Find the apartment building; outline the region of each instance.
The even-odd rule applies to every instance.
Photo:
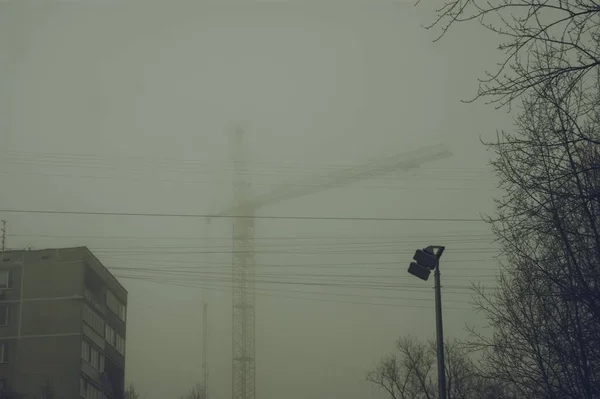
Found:
[[[38,250],[4,251],[0,264],[0,399],[37,398],[72,399],[122,399],[124,387],[127,291],[86,247]]]

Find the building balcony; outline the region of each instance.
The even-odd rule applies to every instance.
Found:
[[[94,309],[104,316],[106,313],[106,309],[102,302],[96,298],[96,297],[89,289],[85,288],[84,291],[84,298],[91,304]]]

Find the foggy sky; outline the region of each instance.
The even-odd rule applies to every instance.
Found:
[[[479,103],[462,104],[476,93],[476,80],[498,60],[494,39],[478,29],[455,29],[442,42],[432,43],[438,33],[421,28],[434,18],[432,1],[416,7],[405,1],[326,2],[272,1],[202,3],[163,1],[84,1],[0,2],[0,209],[209,214],[230,208],[232,160],[230,137],[236,126],[244,127],[247,173],[255,193],[266,193],[284,183],[309,184],[338,169],[443,141],[454,157],[430,163],[415,171],[395,173],[259,209],[258,215],[397,218],[474,218],[493,211],[492,195],[499,195],[479,135],[490,139],[498,128],[510,128],[510,116]],[[434,338],[433,284],[417,281],[405,272],[414,249],[431,244],[447,245],[442,272],[446,286],[467,286],[471,280],[493,285],[496,252],[488,226],[479,222],[344,221],[257,219],[258,272],[285,281],[386,281],[401,286],[395,291],[270,283],[258,286],[256,330],[257,399],[384,398],[364,380],[366,372],[392,348],[398,335],[412,334],[425,339]],[[231,397],[231,295],[226,283],[204,278],[230,274],[231,220],[191,218],[18,214],[0,214],[8,223],[9,248],[87,245],[115,274],[138,279],[119,278],[129,292],[126,377],[148,399],[175,397],[202,379],[202,300],[209,301],[209,389],[213,398]],[[467,289],[444,290],[446,338],[464,336],[464,323],[481,323],[470,308]],[[120,269],[128,266],[163,270],[154,275],[161,283],[139,280],[150,274]],[[167,271],[174,267],[189,267],[198,274],[184,279]],[[181,286],[185,280],[196,287]]]

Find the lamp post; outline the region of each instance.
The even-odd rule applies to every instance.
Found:
[[[416,262],[411,262],[407,272],[425,281],[427,281],[432,270],[434,270],[435,292],[436,328],[437,351],[438,369],[438,391],[439,399],[446,399],[446,384],[444,358],[443,325],[442,320],[441,291],[439,264],[439,260],[446,247],[443,246],[429,246],[421,250],[417,250],[413,258]]]

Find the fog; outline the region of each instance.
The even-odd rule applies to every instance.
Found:
[[[261,399],[382,398],[386,397],[364,380],[366,374],[382,356],[393,350],[395,338],[407,334],[429,339],[435,336],[432,281],[419,281],[405,271],[415,249],[430,245],[446,245],[442,266],[445,337],[465,337],[464,325],[482,323],[470,304],[468,287],[472,281],[493,286],[498,252],[488,225],[477,219],[493,210],[492,196],[501,195],[488,165],[490,155],[480,142],[511,122],[510,116],[479,103],[462,103],[476,95],[477,78],[499,60],[493,37],[457,26],[442,42],[433,42],[439,33],[422,27],[433,20],[436,2],[423,2],[417,7],[408,1],[320,2],[289,1],[207,2],[73,1],[4,1],[0,6],[0,209],[26,212],[0,212],[7,225],[8,248],[43,248],[88,246],[129,291],[125,378],[147,399],[174,398],[202,380],[202,303],[208,303],[208,385],[211,398],[231,398],[232,338],[231,252],[232,218],[205,218],[232,208],[234,152],[231,147],[233,131],[244,129],[244,177],[252,181],[252,195],[267,195],[283,185],[295,187],[318,185],[330,174],[433,144],[444,144],[453,156],[429,160],[420,166],[316,190],[309,195],[271,203],[256,210],[256,397]],[[30,211],[59,211],[55,215]]]

